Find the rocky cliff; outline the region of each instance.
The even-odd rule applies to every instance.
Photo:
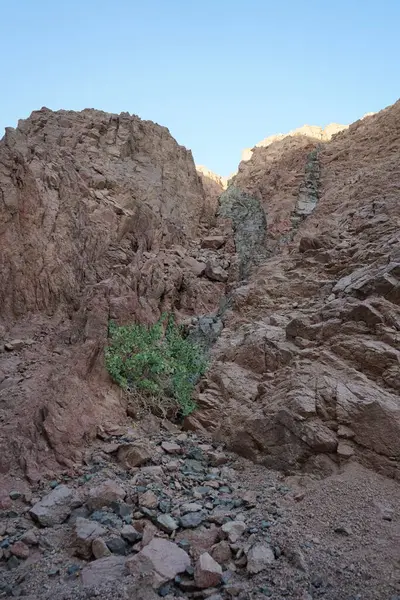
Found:
[[[214,363],[200,398],[205,409],[196,416],[197,423],[213,427],[216,438],[227,440],[232,449],[264,464],[290,472],[298,469],[326,474],[334,472],[342,464],[355,459],[398,479],[400,475],[398,466],[400,431],[400,272],[399,235],[400,213],[399,194],[400,106],[399,102],[380,113],[359,121],[326,142],[303,136],[287,137],[255,150],[250,160],[242,164],[232,186],[224,194],[236,195],[238,205],[248,196],[265,214],[266,235],[259,245],[269,255],[234,292],[232,309],[227,316],[227,325],[214,351]],[[248,213],[248,230],[259,230],[259,217]]]
[[[39,463],[44,471],[57,461],[70,466],[81,460],[84,442],[96,435],[97,426],[123,421],[127,409],[115,389],[110,385],[102,367],[102,356],[109,320],[151,322],[164,310],[174,309],[182,318],[215,312],[229,278],[230,261],[224,254],[225,237],[220,243],[218,255],[212,247],[201,248],[200,239],[204,220],[209,213],[210,201],[197,174],[190,151],[178,145],[165,128],[128,114],[114,115],[88,109],[80,113],[42,109],[13,129],[8,129],[0,145],[0,310],[2,347],[0,381],[2,429],[0,433],[0,473],[8,473],[17,462],[32,479],[39,476]]]
[[[197,172],[190,153],[176,143],[166,129],[127,114],[111,115],[90,109],[79,113],[42,109],[7,133],[0,148],[0,596],[69,600],[100,597],[112,600],[175,598],[229,600],[362,598],[366,600],[397,598],[399,593],[400,323],[400,102],[333,135],[313,129],[275,137],[256,147],[228,185],[205,168]],[[212,348],[211,367],[195,393],[199,409],[178,425],[149,413],[142,419],[104,372],[103,353],[109,320],[153,322],[163,310],[173,310],[193,336],[204,336]]]

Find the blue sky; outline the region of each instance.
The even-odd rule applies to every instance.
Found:
[[[342,0],[234,0],[101,0],[0,0],[0,54],[1,58],[0,131],[6,126],[15,126],[18,119],[43,106],[79,110],[89,106],[112,112],[128,111],[166,126],[180,143],[192,149],[196,161],[223,175],[235,170],[243,148],[252,146],[267,135],[286,131],[305,124],[325,125],[331,122],[350,123],[369,111],[377,111],[394,102],[400,95],[400,0]]]

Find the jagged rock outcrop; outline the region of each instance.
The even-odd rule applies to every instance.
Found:
[[[219,176],[204,166],[200,165],[196,165],[196,169],[200,177],[205,193],[205,202],[204,217],[207,224],[214,224],[219,198],[224,189],[226,189],[227,183],[226,178]]]
[[[234,183],[236,191],[256,197],[264,210],[267,224],[266,243],[271,256],[261,266],[255,267],[249,281],[235,290],[225,328],[215,347],[213,367],[199,397],[202,410],[188,420],[187,426],[205,426],[213,429],[216,437],[227,441],[232,449],[264,464],[287,471],[306,470],[331,473],[343,462],[356,459],[399,480],[400,434],[400,242],[399,167],[397,158],[400,151],[400,106],[399,102],[380,113],[357,122],[325,144],[303,136],[288,137],[256,150],[248,162],[242,163]]]
[[[277,134],[269,136],[256,144],[254,148],[243,149],[241,161],[246,161],[250,160],[255,149],[262,147],[267,147],[275,142],[280,141],[288,137],[293,138],[298,136],[301,137],[306,137],[320,140],[321,141],[329,141],[332,137],[334,135],[348,128],[348,126],[335,123],[332,123],[323,128],[316,126],[305,125],[301,127],[284,134]]]
[[[0,473],[8,473],[17,462],[33,480],[39,475],[39,463],[43,471],[55,465],[55,459],[69,466],[82,459],[82,444],[95,435],[97,426],[123,421],[126,408],[119,392],[110,385],[102,367],[102,356],[109,320],[150,322],[164,310],[174,309],[182,317],[214,312],[236,270],[231,271],[232,248],[229,244],[229,222],[225,227],[225,242],[222,250],[201,247],[199,236],[207,207],[206,195],[189,151],[178,145],[165,128],[126,113],[115,115],[87,109],[80,113],[42,109],[13,129],[8,129],[0,147],[0,318],[1,350],[0,393],[2,428],[0,434]],[[227,274],[223,278],[207,277],[207,263]],[[21,342],[13,347],[6,343],[16,339]]]

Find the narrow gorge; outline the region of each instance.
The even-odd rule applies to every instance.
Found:
[[[8,130],[0,143],[0,541],[0,596],[67,600],[92,598],[153,600],[158,597],[221,600],[291,599],[296,600],[396,600],[400,594],[400,102],[347,126],[307,127],[264,140],[245,153],[236,173],[228,180],[194,164],[192,153],[174,140],[167,129],[126,113],[114,115],[91,109],[80,112],[41,109]],[[111,380],[103,362],[110,322],[152,324],[164,313],[173,313],[190,338],[206,347],[210,365],[195,389],[196,410],[182,419],[147,411]]]

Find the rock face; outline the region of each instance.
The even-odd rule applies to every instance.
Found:
[[[245,149],[242,153],[242,161],[247,161],[251,159],[255,149],[267,147],[274,143],[282,140],[286,138],[305,137],[312,138],[323,141],[329,141],[332,137],[334,135],[348,128],[348,126],[342,125],[336,123],[332,123],[323,128],[316,126],[305,125],[290,132],[285,134],[276,134],[268,137],[257,143],[253,149]]]
[[[229,185],[203,168],[199,177],[190,153],[175,142],[166,129],[126,114],[117,116],[91,110],[78,112],[40,110],[8,132],[0,144],[0,332],[1,340],[0,399],[1,404],[0,473],[5,476],[19,466],[33,482],[40,478],[40,472],[64,466],[71,469],[82,461],[84,443],[126,421],[127,405],[104,371],[102,359],[109,320],[151,322],[164,310],[175,310],[179,319],[197,323],[195,334],[214,348],[211,368],[198,390],[199,410],[184,422],[188,429],[206,428],[238,453],[282,471],[317,471],[326,476],[346,462],[357,460],[397,479],[400,450],[400,305],[399,202],[400,102],[384,111],[356,122],[348,128],[303,129],[259,143]],[[138,441],[126,440],[118,447],[117,459],[124,470],[135,469],[151,460],[146,450],[139,451]]]
[[[400,262],[399,243],[400,205],[398,200],[400,173],[397,157],[400,150],[400,106],[399,102],[382,112],[358,121],[326,142],[299,135],[276,141],[265,147],[256,148],[250,160],[241,164],[236,178],[220,199],[223,204],[226,193],[250,196],[264,211],[266,226],[265,238],[256,243],[266,246],[267,256],[258,266],[253,264],[250,278],[232,292],[232,305],[226,316],[225,328],[214,348],[214,362],[199,399],[202,408],[191,420],[192,425],[205,424],[213,429],[216,438],[226,440],[232,449],[252,459],[288,472],[300,469],[328,475],[347,460],[358,460],[392,477],[400,478],[396,456],[400,455],[400,336]],[[258,230],[259,215],[252,217],[253,233]]]
[[[225,290],[225,283],[211,281],[184,261],[190,260],[203,265],[215,251],[200,249],[201,224],[204,220],[208,200],[190,152],[177,144],[165,128],[126,113],[113,115],[94,110],[53,112],[45,108],[33,113],[29,119],[20,122],[17,129],[8,128],[0,146],[0,344],[8,350],[1,358],[0,393],[3,426],[0,435],[0,473],[7,474],[16,466],[21,467],[32,481],[38,479],[41,470],[54,468],[58,462],[70,467],[81,460],[83,440],[91,440],[97,427],[124,422],[127,407],[104,373],[102,358],[109,320],[151,322],[164,310],[174,309],[183,316],[213,312]]]
[[[205,220],[213,224],[218,204],[218,200],[221,194],[226,187],[227,183],[226,179],[214,173],[204,166],[200,165],[196,165],[196,169],[200,177],[205,193],[205,198],[206,198],[204,214]]]

